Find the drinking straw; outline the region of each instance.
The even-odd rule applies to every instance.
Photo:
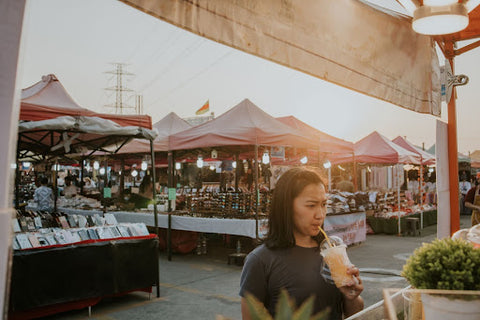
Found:
[[[333,246],[324,230],[319,226],[318,228],[322,233],[327,241],[327,243],[328,243],[330,247],[334,247]]]

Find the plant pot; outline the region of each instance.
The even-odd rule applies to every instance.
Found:
[[[421,296],[424,309],[425,320],[448,320],[452,319],[459,320],[478,320],[480,316],[480,303],[479,299],[466,300],[460,299],[452,299],[447,296],[443,295],[422,293]]]

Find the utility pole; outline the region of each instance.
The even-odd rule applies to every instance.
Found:
[[[113,107],[115,110],[115,114],[124,114],[125,109],[133,109],[135,108],[125,103],[123,97],[125,92],[132,92],[134,91],[124,86],[123,82],[127,76],[133,76],[133,73],[126,72],[126,64],[122,63],[111,63],[115,66],[115,70],[108,71],[104,72],[116,76],[116,85],[112,87],[105,88],[105,90],[111,91],[115,91],[116,99],[114,104],[105,105],[108,107]]]

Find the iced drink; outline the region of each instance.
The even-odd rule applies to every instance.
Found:
[[[337,246],[327,248],[322,250],[321,254],[324,258],[325,263],[327,264],[330,270],[332,278],[338,288],[348,285],[352,285],[353,281],[353,276],[347,273],[348,267],[352,265],[347,255],[346,250],[346,245],[342,244]]]

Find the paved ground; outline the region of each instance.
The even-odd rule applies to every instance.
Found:
[[[175,254],[172,261],[168,261],[166,255],[162,253],[160,259],[160,289],[161,297],[157,298],[144,293],[133,293],[122,297],[107,299],[92,308],[92,319],[107,320],[116,319],[120,320],[145,319],[203,319],[215,320],[217,315],[222,315],[231,319],[241,319],[240,306],[240,299],[238,294],[241,266],[227,264],[227,254],[235,251],[235,248],[227,246],[220,240],[215,241],[212,239],[209,244],[209,250],[207,255],[198,256],[194,254],[183,255]],[[405,288],[408,284],[404,279],[394,275],[399,274],[406,259],[412,252],[424,242],[431,242],[436,236],[436,226],[430,226],[422,230],[422,235],[415,237],[403,237],[392,235],[369,235],[364,243],[348,248],[348,253],[352,262],[360,268],[365,287],[363,294],[366,308],[382,299],[382,288]],[[88,317],[88,311],[84,309],[52,316],[47,319],[83,319]],[[468,216],[461,216],[461,228],[470,227],[470,221]],[[247,239],[243,239],[245,247],[250,246]]]

